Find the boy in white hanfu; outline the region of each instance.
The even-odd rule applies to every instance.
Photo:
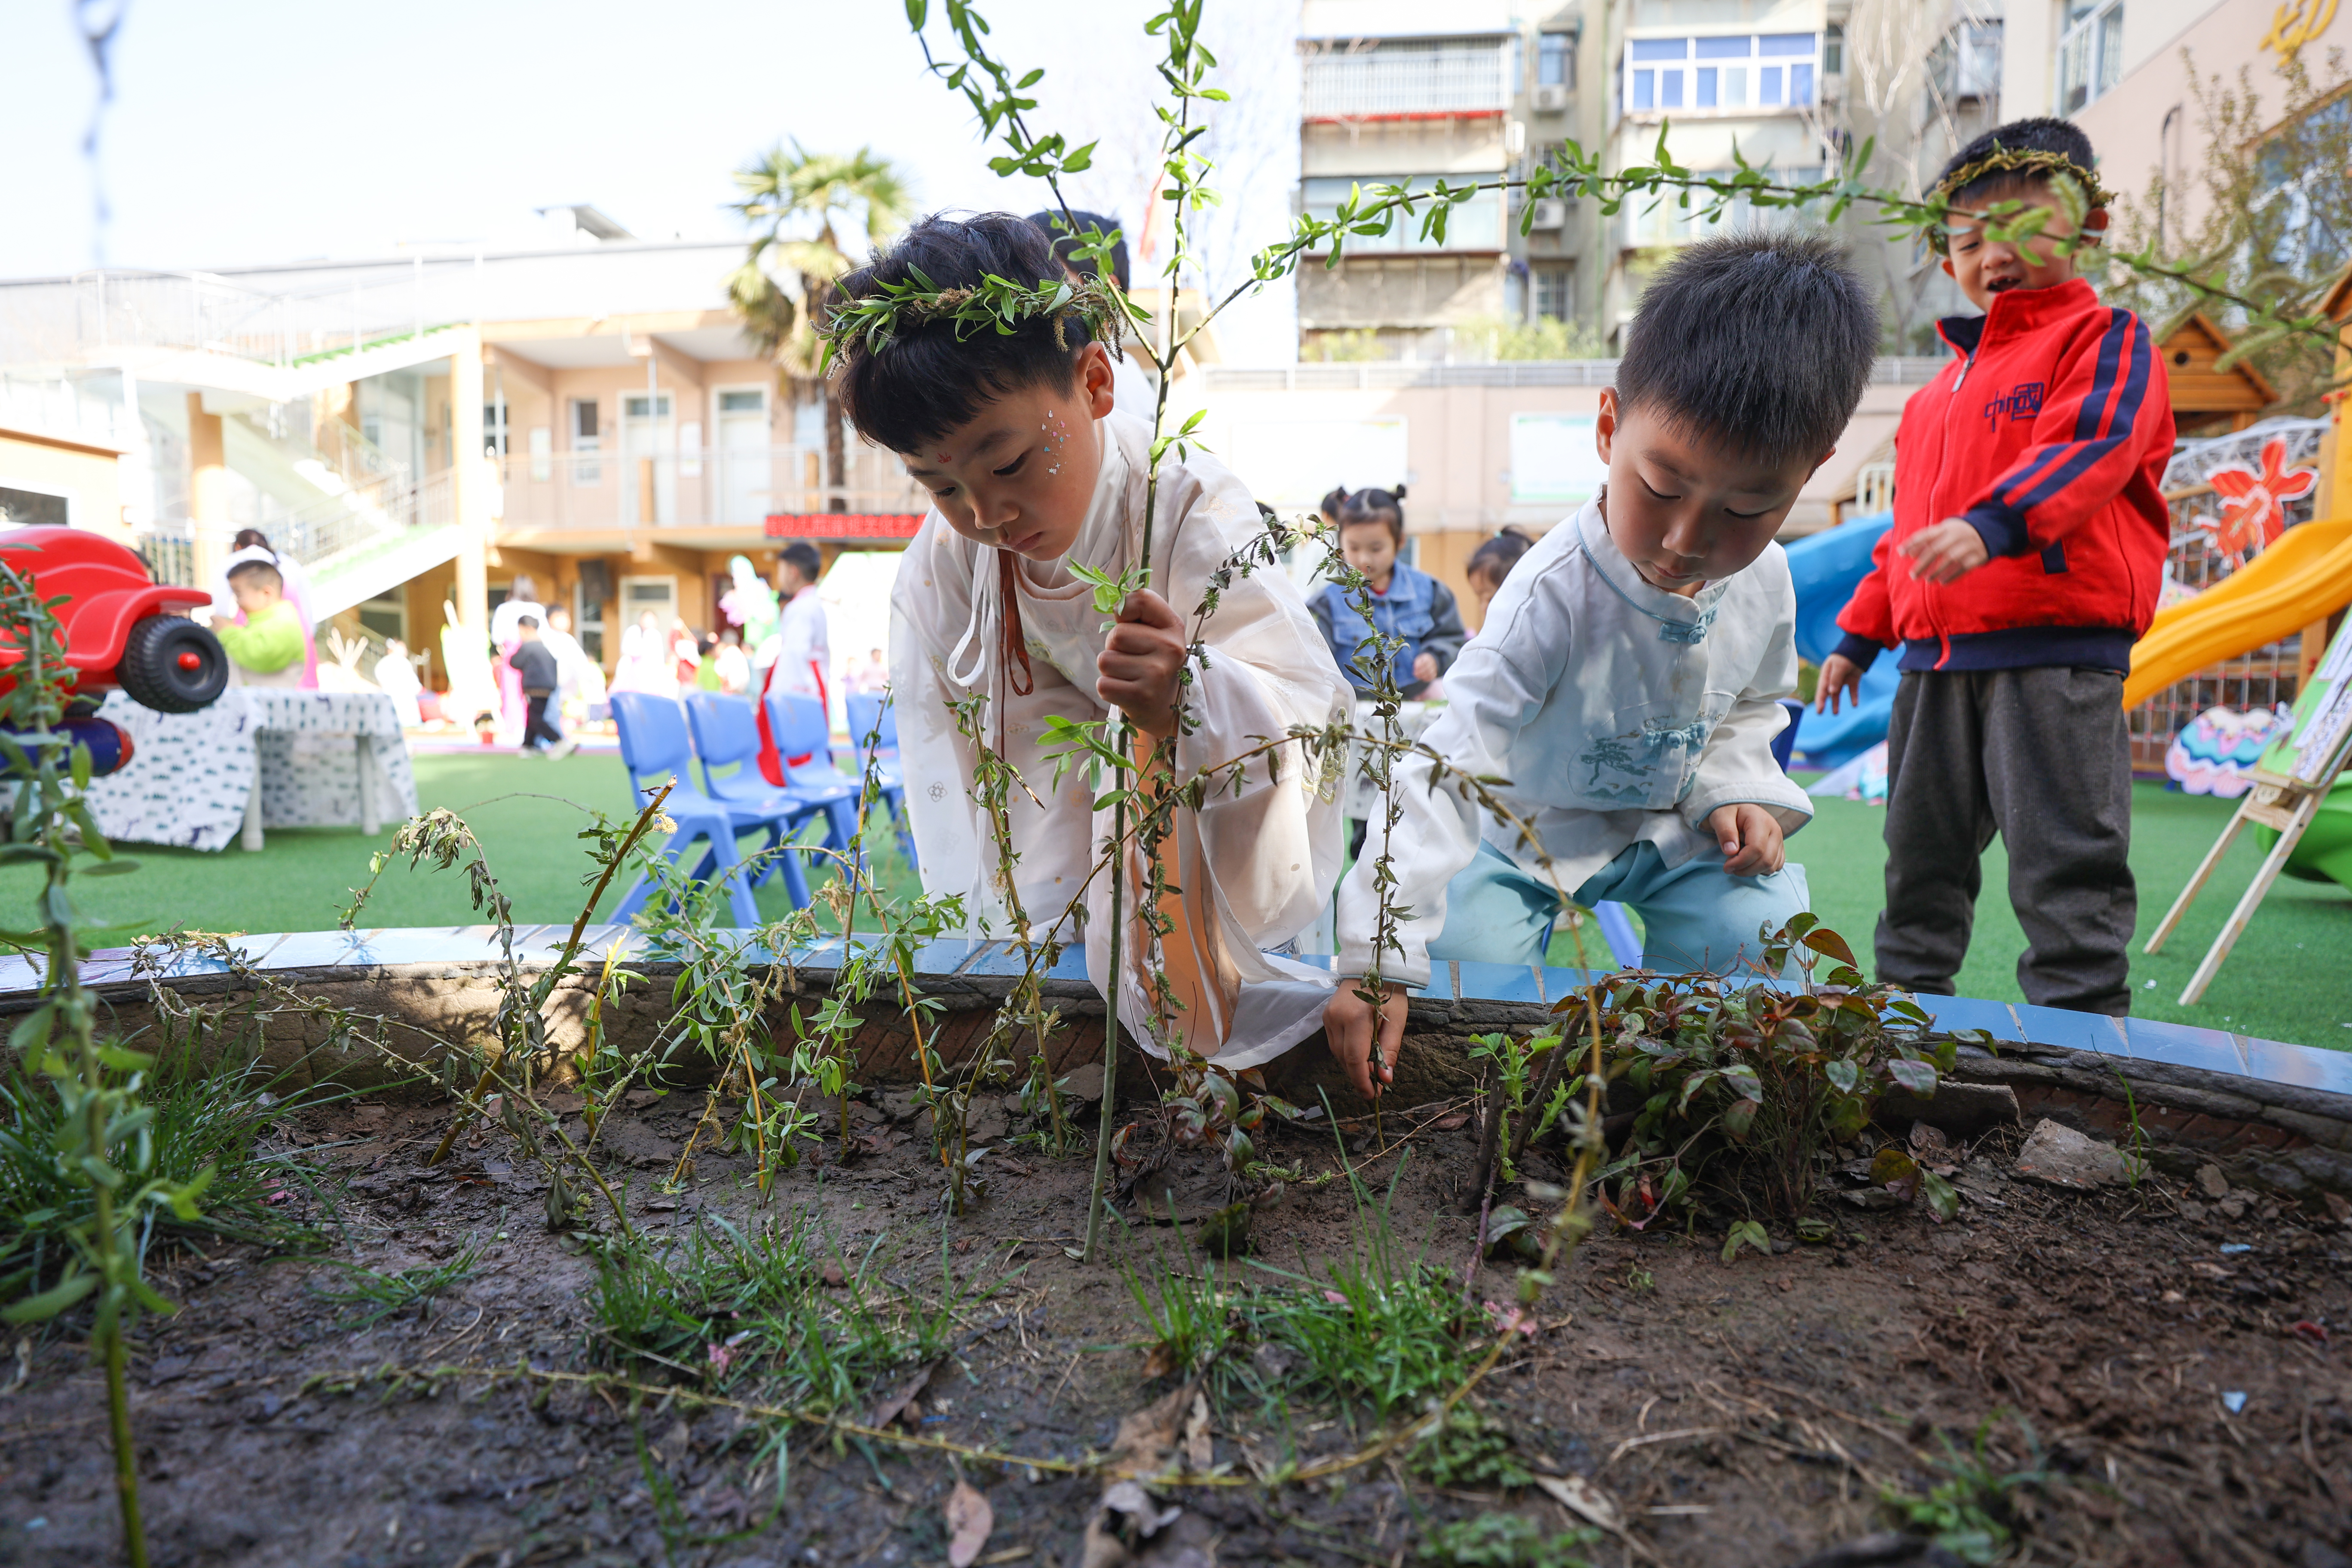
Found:
[[[1384,846],[1381,814],[1337,900],[1341,974],[1379,973],[1391,989],[1427,984],[1433,959],[1542,964],[1564,893],[1581,904],[1618,900],[1643,915],[1647,968],[1729,973],[1756,959],[1760,929],[1782,925],[1809,903],[1801,867],[1785,865],[1783,837],[1811,819],[1810,801],[1771,755],[1797,677],[1791,577],[1774,536],[1814,470],[1830,456],[1868,381],[1879,341],[1878,307],[1835,243],[1822,236],[1767,235],[1706,239],[1684,249],[1645,290],[1614,387],[1601,394],[1595,438],[1608,475],[1601,496],[1554,528],[1509,570],[1476,636],[1445,674],[1446,710],[1421,738],[1448,766],[1417,756],[1399,761],[1393,784],[1402,817]],[[1402,998],[1385,992],[1379,1011],[1343,982],[1327,1012],[1330,1049],[1366,1096],[1376,1093],[1371,1047],[1378,1027],[1380,1081],[1389,1081],[1404,1024]],[[1498,802],[1541,841],[1538,851],[1465,788],[1464,776],[1494,781]],[[1384,849],[1392,858],[1391,937],[1384,945],[1376,869]]]
[[[1143,733],[1139,751],[1175,732],[1178,781],[1246,755],[1238,775],[1220,772],[1161,847],[1170,932],[1158,957],[1180,1007],[1160,1020],[1143,980],[1147,927],[1135,919],[1124,939],[1119,1016],[1150,1049],[1161,1032],[1231,1070],[1266,1061],[1317,1030],[1329,976],[1271,953],[1316,919],[1338,870],[1338,804],[1290,729],[1328,725],[1349,711],[1350,694],[1297,590],[1278,568],[1235,574],[1197,634],[1203,651],[1181,686],[1195,611],[1213,575],[1249,545],[1263,525],[1243,484],[1212,458],[1164,456],[1157,469],[1150,584],[1107,617],[1080,568],[1116,578],[1139,565],[1151,469],[1150,426],[1115,409],[1108,302],[1096,286],[997,325],[956,321],[930,302],[902,309],[906,295],[980,289],[992,278],[1048,291],[1064,278],[1044,236],[1023,219],[992,213],[961,222],[932,217],[836,288],[837,387],[860,434],[897,453],[934,503],[903,560],[892,595],[891,674],[908,814],[928,891],[965,896],[967,910],[1003,935],[1007,877],[1038,937],[1084,942],[1090,977],[1108,995],[1109,871],[1096,869],[1112,833],[1112,812],[1096,812],[1083,768],[1055,785],[1046,721],[1102,721],[1118,709]],[[951,705],[980,696],[980,735],[1021,774],[1009,795],[1011,864],[1004,862],[972,785],[980,753]],[[1144,888],[1139,854],[1127,852],[1124,907],[1133,918]],[[871,312],[896,293],[902,299],[881,332]]]

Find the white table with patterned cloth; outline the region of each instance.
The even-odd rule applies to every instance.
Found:
[[[179,846],[217,852],[240,836],[247,850],[262,849],[265,827],[348,826],[374,836],[386,819],[402,821],[418,809],[415,784],[396,703],[386,694],[232,687],[211,707],[192,714],[164,715],[141,707],[118,691],[109,696],[100,713],[130,731],[135,750],[129,766],[91,784],[90,796],[100,830],[111,840]]]

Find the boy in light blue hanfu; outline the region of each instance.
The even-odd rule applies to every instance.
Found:
[[[1374,867],[1384,847],[1391,858],[1396,931],[1378,964],[1389,987],[1377,1012],[1343,979],[1324,1016],[1333,1054],[1369,1098],[1374,1028],[1386,1083],[1405,1022],[1401,991],[1427,984],[1433,959],[1541,963],[1565,891],[1581,904],[1618,900],[1643,915],[1649,968],[1730,973],[1759,952],[1759,929],[1781,924],[1809,903],[1801,868],[1786,866],[1782,839],[1811,818],[1810,801],[1770,755],[1797,674],[1791,577],[1773,536],[1859,404],[1881,338],[1876,303],[1836,244],[1825,237],[1781,234],[1715,238],[1687,247],[1645,291],[1614,388],[1602,392],[1595,437],[1608,477],[1600,497],[1549,531],[1509,573],[1475,637],[1444,677],[1448,708],[1423,738],[1449,766],[1409,757],[1394,769],[1402,818],[1386,845],[1381,818],[1338,894],[1339,973],[1357,976],[1373,968],[1380,921]],[[1509,781],[1494,793],[1540,840],[1551,869],[1464,787],[1463,775]]]

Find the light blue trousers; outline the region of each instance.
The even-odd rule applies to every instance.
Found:
[[[1703,856],[1668,869],[1654,845],[1645,842],[1631,846],[1576,890],[1575,900],[1588,908],[1608,900],[1628,905],[1641,915],[1644,928],[1643,967],[1668,973],[1704,971],[1724,973],[1752,965],[1760,952],[1759,928],[1776,929],[1810,906],[1809,889],[1801,865],[1760,877],[1727,876],[1720,859]],[[1482,841],[1475,860],[1448,883],[1445,926],[1429,950],[1432,959],[1543,964],[1561,903],[1549,882],[1522,869],[1498,849]],[[1595,929],[1587,939],[1588,952],[1597,967],[1607,964],[1608,950]]]

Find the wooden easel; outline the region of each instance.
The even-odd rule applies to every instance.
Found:
[[[2267,749],[2251,775],[2253,784],[2143,950],[2146,954],[2157,954],[2181,920],[2243,826],[2249,821],[2275,829],[2280,836],[2179,998],[2182,1006],[2197,1004],[2284,867],[2352,756],[2352,624],[2336,638],[2297,703],[2294,724],[2287,738]]]

